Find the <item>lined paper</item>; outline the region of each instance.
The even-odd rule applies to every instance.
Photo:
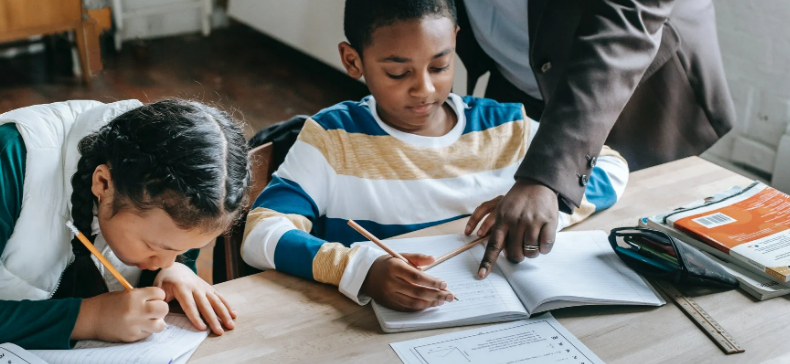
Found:
[[[384,330],[388,332],[445,327],[450,323],[460,325],[483,321],[489,322],[509,320],[527,317],[526,310],[498,268],[495,268],[484,281],[476,278],[480,262],[468,251],[467,251],[429,270],[427,274],[441,279],[447,282],[448,288],[460,300],[446,303],[441,306],[417,312],[401,312],[389,309],[374,302],[373,307]],[[438,257],[473,240],[462,235],[445,235],[441,236],[392,240],[385,241],[391,248],[401,253],[414,252]]]
[[[588,304],[664,305],[664,303],[641,277],[621,261],[613,251],[603,230],[558,233],[551,253],[532,259],[526,259],[518,264],[510,263],[501,256],[497,264],[530,313],[535,313],[565,307]],[[481,259],[483,254],[483,247],[476,247],[472,254]]]
[[[32,353],[51,364],[101,364],[124,363],[147,364],[169,364],[175,361],[185,362],[191,354],[209,334],[208,330],[200,331],[195,328],[185,315],[175,314],[169,314],[164,318],[168,326],[163,332],[154,334],[143,340],[133,343],[110,343],[94,340],[79,341],[73,350],[31,350]]]

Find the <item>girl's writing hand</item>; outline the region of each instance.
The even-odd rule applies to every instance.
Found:
[[[162,289],[154,287],[147,287],[138,289],[119,291],[102,294],[95,297],[82,300],[79,314],[71,336],[72,340],[95,339],[110,342],[130,342],[137,341],[164,330],[166,326],[164,318],[170,310],[165,300],[165,293]]]
[[[405,311],[417,311],[432,307],[436,307],[453,300],[452,294],[446,290],[447,283],[430,276],[401,260],[388,255],[384,255],[378,258],[372,265],[362,286],[362,291],[373,298],[378,303],[396,310]],[[418,254],[401,254],[416,266],[423,266],[432,263],[435,259],[429,256]]]
[[[236,313],[222,295],[185,265],[176,262],[170,268],[162,269],[157,275],[154,281],[154,286],[162,288],[166,294],[165,302],[175,298],[179,303],[187,316],[196,328],[203,330],[210,328],[215,334],[220,335],[224,334],[223,326],[227,329],[234,329],[235,325],[233,321],[236,317]]]

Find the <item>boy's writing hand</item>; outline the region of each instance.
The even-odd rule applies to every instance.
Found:
[[[196,328],[203,330],[210,328],[215,334],[220,335],[224,334],[223,326],[227,329],[235,329],[233,320],[236,316],[236,312],[222,295],[185,265],[176,262],[172,267],[160,270],[154,281],[154,285],[163,289],[166,294],[165,301],[168,302],[175,298],[181,306],[184,312]]]
[[[362,291],[373,298],[376,302],[390,308],[401,311],[417,311],[432,307],[436,307],[453,300],[452,294],[446,290],[447,286],[446,282],[430,276],[401,260],[388,255],[384,255],[378,258],[372,265],[362,286]],[[401,254],[416,266],[423,266],[432,263],[436,258],[419,254]]]
[[[165,292],[156,286],[137,289],[111,292],[83,300],[80,309],[76,323],[71,336],[72,340],[95,339],[110,342],[132,342],[144,339],[154,333],[163,331],[166,326],[164,319],[170,309],[164,300]]]
[[[503,249],[508,260],[515,263],[521,262],[525,257],[532,258],[536,257],[539,253],[546,254],[550,252],[554,242],[558,220],[558,197],[557,193],[545,186],[532,180],[523,178],[518,180],[503,198],[496,203],[495,220],[492,225],[490,237],[486,249],[478,274],[481,279],[486,277]],[[468,235],[476,224],[471,227],[467,226]],[[484,223],[481,229],[485,228],[491,216]],[[489,204],[487,208],[490,212],[490,204],[493,200],[483,204]]]

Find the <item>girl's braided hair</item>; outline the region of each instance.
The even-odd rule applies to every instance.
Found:
[[[229,227],[239,215],[249,178],[246,142],[241,128],[227,113],[201,103],[177,99],[169,99],[156,102],[125,112],[94,133],[82,139],[78,145],[81,156],[71,182],[73,188],[71,214],[75,225],[82,233],[90,234],[96,200],[91,190],[94,171],[101,164],[109,165],[114,188],[113,215],[126,207],[140,210],[163,209],[181,229],[199,228],[208,231]],[[70,242],[76,259],[64,272],[58,289],[52,297],[92,297],[108,291],[102,276],[90,257],[90,252],[75,238]],[[92,242],[96,236],[88,236]]]

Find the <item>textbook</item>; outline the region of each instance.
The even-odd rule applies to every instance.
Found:
[[[737,261],[753,267],[772,277],[779,282],[790,282],[790,196],[758,181],[743,189],[731,189],[700,204],[676,210],[663,216],[661,223],[672,227],[678,231],[704,243],[713,248],[732,261]]]
[[[398,332],[480,324],[526,319],[534,314],[561,308],[585,305],[636,305],[659,306],[665,303],[642,277],[625,265],[614,253],[603,231],[559,232],[552,250],[549,254],[515,264],[508,262],[504,255],[500,256],[488,277],[481,280],[476,277],[484,251],[483,245],[479,245],[456,256],[425,272],[430,275],[444,280],[458,300],[436,307],[417,312],[401,312],[392,310],[373,302],[373,308],[384,332]],[[438,257],[467,243],[473,238],[460,234],[414,238],[386,240],[387,245],[400,253],[420,253]],[[360,243],[376,248],[371,242]]]
[[[669,213],[665,213],[649,217],[641,218],[637,225],[661,231],[699,250],[713,259],[737,279],[740,283],[739,288],[759,300],[764,300],[790,294],[790,285],[779,282],[763,270],[743,261],[737,260],[720,250],[687,235],[670,226],[663,223],[663,219]],[[741,191],[742,187],[734,187],[705,199],[711,201],[718,201]],[[684,206],[677,210],[685,209],[706,204],[705,200],[699,200]]]
[[[134,363],[139,364],[179,364],[186,363],[199,346],[208,336],[209,331],[200,331],[195,328],[185,315],[171,313],[164,318],[168,326],[163,332],[153,334],[147,338],[137,342],[129,343],[110,343],[94,340],[84,340],[78,342],[72,350],[30,350],[29,352],[37,356],[50,364],[69,363],[92,364]]]

